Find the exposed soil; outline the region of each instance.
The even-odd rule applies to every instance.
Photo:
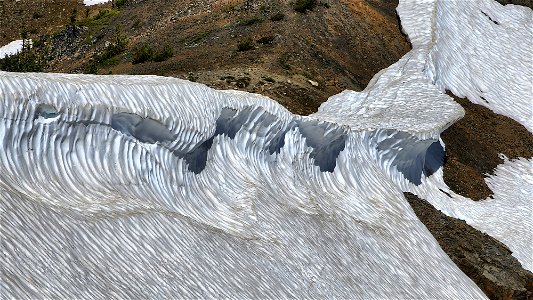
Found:
[[[530,8],[533,9],[533,0],[495,0],[498,1],[500,4],[505,5],[509,4],[525,6]]]
[[[504,162],[500,153],[511,159],[522,157],[529,158],[533,157],[533,136],[524,126],[510,118],[496,114],[486,107],[472,103],[466,99],[461,99],[448,92],[465,110],[465,117],[454,124],[440,135],[446,146],[446,162],[444,166],[444,181],[454,192],[474,200],[481,200],[485,199],[493,194],[487,185],[484,179],[488,174],[492,174],[496,166]]]
[[[527,270],[523,269],[518,260],[511,255],[511,251],[504,245],[495,239],[475,229],[463,221],[445,215],[427,202],[410,193],[404,193],[411,206],[420,220],[424,223],[442,248],[457,266],[478,285],[485,294],[491,299],[531,299],[533,295],[533,274]]]
[[[0,45],[4,45],[16,39],[21,39],[21,33],[26,32],[31,39],[44,34],[50,34],[59,30],[68,22],[74,8],[80,11],[85,8],[76,0],[42,0],[32,1],[24,0],[20,1],[10,0],[0,0]]]
[[[395,12],[397,1],[379,0],[339,0],[317,1],[318,5],[305,13],[295,12],[293,0],[218,0],[181,0],[178,6],[174,1],[162,0],[128,0],[125,5],[114,9],[108,4],[89,8],[78,8],[75,15],[77,31],[81,33],[76,39],[63,39],[63,45],[56,36],[65,36],[64,32],[56,32],[52,37],[44,37],[48,51],[54,54],[49,60],[47,71],[77,73],[95,69],[86,68],[119,37],[127,37],[127,48],[98,66],[97,74],[152,74],[178,77],[196,81],[218,88],[229,88],[261,93],[277,100],[294,113],[306,115],[316,111],[319,105],[329,97],[345,89],[362,90],[377,72],[393,63],[410,50],[410,46],[400,28]],[[146,44],[155,51],[164,46],[173,48],[173,55],[170,59],[160,62],[149,61],[132,65],[132,59],[137,49]],[[43,0],[36,0],[33,5],[26,5],[23,14],[15,14],[12,8],[4,13],[5,19],[16,18],[18,23],[26,23],[38,29],[42,24],[30,20],[34,10],[40,13]],[[59,12],[64,25],[72,12],[67,9]],[[4,40],[5,44],[20,33],[13,30]],[[98,18],[98,12],[105,10],[112,12],[107,16]],[[56,48],[70,48],[70,54],[59,53]],[[249,43],[251,47],[238,51],[241,43]],[[64,3],[67,8],[72,0],[55,0]],[[37,33],[32,36],[36,38],[41,34]]]

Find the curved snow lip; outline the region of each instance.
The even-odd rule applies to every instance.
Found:
[[[428,177],[435,173],[439,169],[443,166],[445,159],[445,154],[444,149],[439,141],[427,140],[421,141],[409,133],[386,130],[382,133],[387,137],[379,139],[376,146],[380,160],[390,161],[390,165],[395,167],[408,181],[416,185],[421,185],[423,176]]]

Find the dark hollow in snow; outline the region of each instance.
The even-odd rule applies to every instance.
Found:
[[[205,141],[199,144],[190,151],[185,153],[178,151],[174,151],[174,155],[185,160],[188,166],[188,170],[196,174],[198,174],[205,169],[207,161],[207,154],[212,146],[215,135]]]
[[[217,120],[214,134],[206,140],[200,143],[191,150],[186,152],[175,150],[174,155],[185,160],[190,171],[198,174],[205,169],[207,161],[207,155],[213,144],[215,136],[226,136],[233,140],[239,131],[246,130],[253,136],[255,140],[264,139],[264,150],[271,154],[278,153],[285,144],[285,136],[288,131],[298,129],[299,133],[306,139],[306,145],[313,148],[309,156],[314,160],[314,164],[319,167],[321,172],[333,172],[336,166],[336,160],[340,152],[344,149],[347,136],[345,130],[333,124],[311,120],[297,120],[290,122],[287,126],[282,126],[282,122],[274,115],[266,111],[261,107],[253,107],[249,106],[239,111],[231,108],[223,108]]]
[[[153,143],[160,142],[160,143],[172,140],[172,134],[166,126],[155,120],[148,118],[143,118],[138,115],[129,113],[118,113],[112,116],[111,127],[116,130],[125,134],[133,137],[144,143]]]
[[[271,135],[270,141],[265,144],[271,154],[279,150],[284,144],[284,140],[285,133],[288,129],[281,131],[282,128],[281,123],[277,117],[269,113],[260,107],[253,107],[249,106],[240,111],[230,108],[223,108],[217,120],[214,134],[206,140],[200,143],[190,151],[186,152],[178,151],[174,151],[175,155],[183,159],[187,162],[189,171],[199,174],[205,169],[207,161],[207,152],[211,149],[215,137],[223,135],[233,139],[240,130],[245,130],[254,134],[255,138],[264,138],[268,141]]]
[[[319,167],[321,172],[333,172],[336,166],[336,160],[341,151],[344,150],[347,136],[345,131],[337,125],[330,123],[313,120],[302,120],[297,122],[296,126],[303,137],[305,137],[307,146],[313,148],[313,149],[309,156],[314,159],[314,164]]]
[[[530,271],[523,269],[517,259],[511,255],[511,251],[504,245],[495,239],[475,229],[463,221],[447,216],[435,208],[429,203],[410,193],[404,193],[415,213],[432,234],[446,253],[459,268],[478,285],[483,292],[491,299],[531,299],[533,295],[533,275]]]
[[[445,156],[444,150],[439,141],[429,140],[419,140],[411,134],[404,132],[397,132],[393,130],[387,130],[389,137],[378,143],[377,150],[383,153],[383,158],[388,159],[393,159],[392,164],[400,172],[412,183],[418,185],[422,183],[421,179],[423,173],[427,178],[437,171],[444,164]]]
[[[59,113],[57,109],[51,105],[45,104],[40,104],[36,109],[34,119],[36,119],[40,117],[42,117],[46,119],[50,118],[54,118],[59,115]]]

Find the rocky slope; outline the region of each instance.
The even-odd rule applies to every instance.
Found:
[[[533,273],[523,269],[517,259],[512,256],[510,250],[497,240],[473,228],[461,220],[454,219],[443,214],[426,201],[410,193],[404,193],[416,214],[431,232],[440,245],[457,266],[471,278],[490,299],[531,299],[533,295]]]
[[[533,157],[533,138],[530,132],[522,125],[510,118],[496,114],[487,108],[449,94],[465,109],[465,117],[454,124],[441,135],[446,147],[447,162],[444,167],[444,180],[451,189],[459,194],[474,200],[483,200],[492,195],[492,191],[488,187],[484,179],[488,174],[492,174],[496,166],[504,162],[504,158],[513,159],[521,157],[528,158]]]
[[[0,37],[0,45],[5,45],[13,40],[20,39],[22,34],[34,37],[45,34],[51,34],[60,30],[68,21],[74,9],[81,11],[84,7],[80,4],[78,0],[58,0],[36,1],[26,1],[0,0]]]
[[[277,100],[293,111],[302,114],[313,113],[327,97],[345,89],[362,90],[374,74],[396,61],[411,48],[401,33],[394,11],[395,4],[387,1],[302,1],[315,3],[303,12],[296,11],[294,1],[181,1],[179,6],[169,1],[154,0],[140,1],[131,0],[118,8],[112,8],[110,4],[75,11],[76,22],[52,36],[43,37],[51,59],[47,71],[68,72],[94,72],[100,74],[153,74],[178,77],[198,81],[217,88],[234,88],[264,94]],[[165,47],[172,48],[173,56],[163,62],[148,61],[132,64],[142,51],[160,51]],[[123,41],[120,47],[112,48],[118,41]],[[15,18],[21,18],[15,14],[11,14]],[[34,10],[40,13],[38,6]]]

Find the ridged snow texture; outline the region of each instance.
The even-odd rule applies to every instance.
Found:
[[[513,256],[517,258],[524,269],[533,270],[532,246],[533,234],[530,228],[533,228],[533,198],[533,160],[521,158],[513,161],[507,161],[496,168],[495,174],[485,179],[488,185],[494,193],[493,196],[481,201],[474,201],[456,194],[448,188],[442,179],[442,168],[433,176],[425,180],[424,184],[417,186],[407,184],[403,188],[414,193],[427,200],[444,213],[452,217],[464,220],[473,227],[490,235],[506,245],[512,252]]]
[[[484,298],[483,294],[450,260],[414,214],[398,189],[382,169],[396,167],[415,183],[439,168],[443,153],[439,141],[419,140],[416,135],[389,128],[363,131],[309,117],[294,116],[270,99],[258,95],[212,90],[204,86],[175,79],[150,76],[98,76],[0,73],[1,106],[0,141],[0,179],[2,252],[2,298],[17,297],[53,298],[92,297],[217,297],[462,298]]]
[[[479,0],[477,1],[461,1],[461,5],[456,5],[455,1],[437,1],[437,11],[434,34],[435,43],[431,49],[430,57],[427,70],[428,74],[440,88],[451,90],[457,96],[466,97],[473,102],[487,107],[495,112],[512,118],[524,125],[529,131],[533,131],[533,11],[526,7],[514,5],[503,6],[495,1]]]
[[[511,117],[533,132],[533,56],[530,51],[533,47],[533,11],[525,7],[514,5],[503,6],[495,1],[487,0],[453,1],[400,1],[397,11],[402,21],[403,30],[407,33],[413,46],[411,53],[418,53],[425,60],[419,60],[419,70],[441,90],[449,90],[458,96],[467,97],[470,101],[485,106],[498,113]],[[526,196],[516,197],[509,193],[505,196],[503,185],[489,185],[495,193],[494,199],[475,202],[456,194],[447,187],[442,178],[442,169],[436,174],[416,186],[401,176],[392,177],[403,190],[412,192],[427,200],[437,208],[450,216],[462,219],[474,227],[492,236],[507,245],[525,269],[533,271],[531,234],[533,210],[533,198],[530,193]],[[513,184],[513,190],[533,190],[533,180],[520,180],[521,185]],[[523,167],[516,169],[515,177],[530,177]],[[393,169],[389,169],[390,175],[398,172]]]
[[[501,98],[483,98],[506,107],[508,115],[527,122],[527,80],[530,55],[504,62],[521,85],[515,95],[506,73],[500,82],[481,82],[478,78],[500,74],[494,60],[479,61],[479,67],[491,74],[479,74],[471,63],[459,71],[451,66],[455,55],[461,63],[492,51],[512,58],[528,47],[528,31],[519,26],[531,24],[531,10],[508,6],[508,12],[518,11],[513,30],[500,31],[502,40],[485,45],[492,50],[449,45],[491,30],[480,18],[503,25],[511,14],[492,2],[484,1],[401,1],[398,11],[414,49],[395,64],[379,73],[362,93],[347,91],[331,98],[311,117],[297,117],[266,97],[238,92],[212,90],[204,86],[169,78],[113,76],[106,77],[47,74],[0,74],[0,143],[0,177],[2,298],[15,297],[53,298],[166,297],[229,297],[456,298],[485,298],[478,288],[454,265],[415,216],[400,192],[409,189],[446,209],[461,199],[442,200],[438,187],[447,188],[442,180],[443,149],[437,135],[463,114],[462,108],[441,92],[446,88],[459,95],[497,95]],[[456,213],[465,219],[486,207],[481,203]],[[497,237],[501,234],[483,217],[478,225]],[[523,231],[505,227],[508,246]],[[495,210],[510,206],[500,194]],[[523,39],[518,51],[503,48]],[[520,258],[524,259],[524,247],[519,241]],[[475,92],[472,82],[482,89]]]

